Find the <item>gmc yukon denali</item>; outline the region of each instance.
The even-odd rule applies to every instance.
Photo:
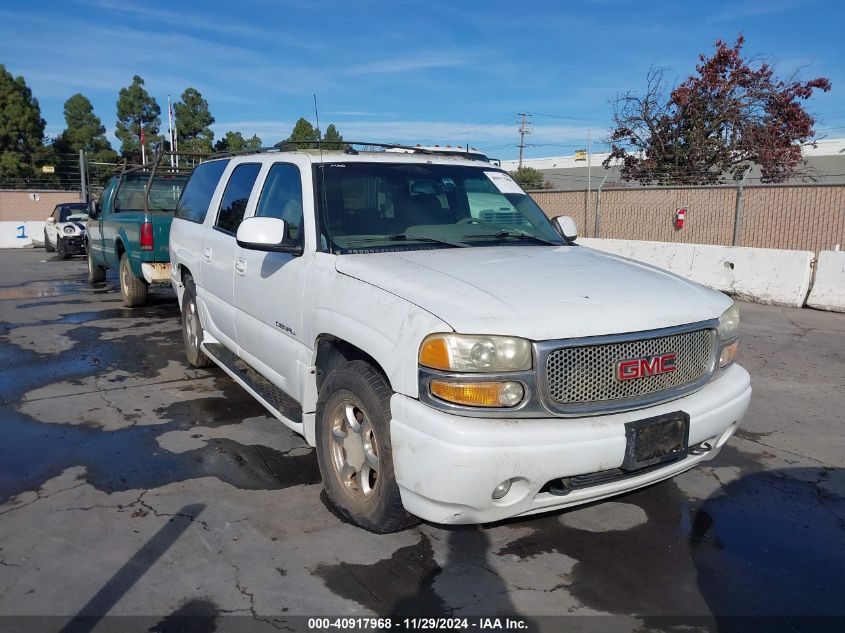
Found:
[[[420,518],[439,523],[483,523],[595,501],[671,477],[717,455],[747,410],[751,393],[749,374],[735,362],[740,313],[729,297],[658,269],[577,245],[575,223],[568,216],[550,220],[508,174],[479,156],[446,156],[423,150],[359,151],[267,151],[212,160],[199,164],[180,198],[170,234],[171,280],[180,301],[186,355],[193,366],[218,365],[274,415],[314,446],[328,499],[356,524],[380,533],[404,528]]]

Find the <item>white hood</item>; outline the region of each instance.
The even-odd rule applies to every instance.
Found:
[[[582,247],[565,247],[502,246],[410,251],[337,256],[336,268],[339,272],[381,288],[421,307],[444,321],[459,333],[502,334],[539,340],[634,332],[690,323],[718,317],[732,302],[727,296],[656,268]]]

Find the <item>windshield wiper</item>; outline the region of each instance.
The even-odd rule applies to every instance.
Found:
[[[546,244],[558,246],[563,245],[521,230],[505,229],[493,234],[485,234],[465,235],[464,238],[494,238],[498,240],[504,240],[509,238],[524,239],[532,239]]]
[[[354,240],[350,240],[348,244],[359,243],[368,243],[384,241],[419,241],[443,244],[459,248],[465,248],[469,246],[468,244],[442,239],[408,233],[398,233],[396,234],[375,238],[365,238]]]

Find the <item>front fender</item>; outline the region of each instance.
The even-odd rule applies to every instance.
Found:
[[[323,267],[317,266],[309,277],[304,309],[309,318],[303,320],[304,338],[313,343],[322,335],[332,335],[364,351],[378,363],[390,382],[393,391],[414,398],[418,398],[418,351],[423,339],[432,332],[451,332],[452,328],[442,320],[418,306],[387,291],[362,281]]]

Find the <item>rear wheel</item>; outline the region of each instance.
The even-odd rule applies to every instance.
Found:
[[[196,303],[196,292],[193,280],[190,275],[186,275],[183,284],[185,288],[182,303],[182,327],[186,356],[188,361],[193,367],[202,368],[210,366],[212,362],[202,350],[201,345],[204,333],[202,328]]]
[[[55,247],[51,245],[48,236],[46,229],[45,228],[44,235],[45,251],[49,253],[54,252],[55,252]]]
[[[382,533],[397,531],[414,524],[418,521],[404,509],[393,471],[392,452],[389,424],[391,419],[390,404],[391,389],[382,375],[365,361],[353,361],[332,371],[320,389],[316,413],[316,430],[318,462],[327,496],[333,505],[353,522],[373,532]]]
[[[89,245],[87,252],[88,278],[88,283],[92,285],[104,282],[106,277],[106,272],[104,268],[95,264],[92,259],[92,256]]]
[[[146,302],[148,291],[148,285],[142,280],[138,278],[133,274],[129,261],[128,254],[122,253],[120,260],[119,272],[121,291],[123,298],[124,305],[128,307],[133,307],[142,305]]]

